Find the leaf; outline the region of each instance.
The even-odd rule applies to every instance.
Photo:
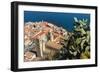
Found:
[[[90,46],[87,46],[85,49],[87,52],[90,48]]]
[[[81,42],[81,48],[83,51],[84,44],[86,40],[87,39],[83,39]]]
[[[73,54],[73,52],[69,50],[70,54]]]
[[[76,28],[76,26],[73,27]]]
[[[81,38],[77,38],[75,42],[76,42],[77,46],[81,41]]]
[[[83,22],[87,23],[88,21],[88,19],[87,19]]]
[[[80,58],[83,59],[88,59],[88,57],[84,54],[86,53],[81,53],[81,54]]]
[[[75,16],[74,18],[74,21],[77,22],[78,22],[78,20]]]
[[[77,51],[76,50],[73,54],[75,57],[77,55]]]
[[[89,51],[85,51],[84,53],[86,57],[87,56],[89,59],[90,57],[90,52]]]

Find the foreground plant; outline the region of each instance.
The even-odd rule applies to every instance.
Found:
[[[60,52],[55,55],[54,58],[57,59],[61,59],[59,60],[66,59],[89,59],[90,57],[90,31],[88,22],[87,18],[85,21],[85,19],[81,20],[78,20],[75,16],[74,21],[74,31],[69,33],[71,34],[69,35],[68,35],[62,38],[62,42],[60,43],[64,46],[63,47],[60,51]]]

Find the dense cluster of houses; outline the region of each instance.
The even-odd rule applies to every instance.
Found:
[[[60,43],[62,37],[68,34],[68,32],[64,29],[61,27],[59,27],[51,23],[45,22],[46,21],[42,21],[38,22],[26,22],[24,28],[24,48],[25,46],[24,51],[24,61],[33,61],[37,60],[36,61],[40,60],[44,60],[46,59],[48,54],[50,53],[54,54],[52,53],[58,51],[62,48],[62,45]]]

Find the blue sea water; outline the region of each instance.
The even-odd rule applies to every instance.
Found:
[[[24,11],[24,22],[32,22],[45,21],[52,23],[60,27],[64,27],[62,28],[66,29],[71,32],[73,31],[73,29],[74,17],[77,17],[79,19],[88,19],[88,25],[90,22],[90,14],[76,13],[65,13],[51,12],[46,12],[32,11]]]

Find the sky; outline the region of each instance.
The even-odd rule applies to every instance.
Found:
[[[55,24],[57,26],[62,27],[67,30],[71,32],[73,31],[73,29],[74,17],[77,17],[79,19],[88,19],[88,25],[90,21],[90,14],[76,13],[65,13],[51,12],[47,12],[33,11],[24,11],[24,22],[35,22],[44,21]]]

